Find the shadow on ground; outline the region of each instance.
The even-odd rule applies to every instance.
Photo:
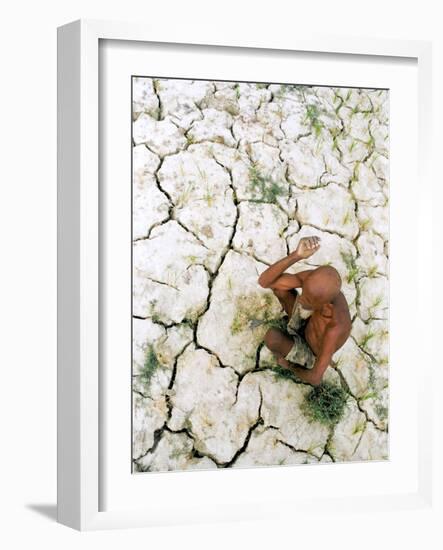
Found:
[[[42,516],[55,522],[57,518],[57,508],[56,504],[26,504],[25,506],[27,509],[37,513]]]

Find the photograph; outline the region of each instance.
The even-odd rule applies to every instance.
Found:
[[[313,84],[208,80],[135,75],[131,78],[131,145],[132,174],[127,174],[132,196],[132,319],[132,364],[122,365],[132,383],[132,473],[264,467],[389,460],[389,90]]]

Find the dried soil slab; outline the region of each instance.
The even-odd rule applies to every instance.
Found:
[[[199,344],[215,353],[219,358],[223,365],[231,367],[240,374],[255,368],[257,347],[263,340],[264,335],[268,328],[267,321],[281,317],[282,309],[278,301],[271,291],[262,289],[257,282],[260,273],[268,267],[245,254],[229,251],[226,256],[223,263],[213,284],[209,308],[200,318],[197,331],[197,340]]]
[[[359,316],[364,321],[371,319],[387,319],[388,314],[389,296],[389,286],[388,279],[382,276],[372,277],[373,278],[364,277],[358,281],[359,292],[360,292],[358,303]]]
[[[356,262],[362,275],[369,276],[380,275],[386,275],[388,270],[388,260],[385,254],[385,244],[382,238],[378,235],[371,231],[362,231],[357,239],[356,243],[359,254],[359,256]]]
[[[208,282],[209,277],[204,265],[208,258],[208,249],[201,245],[195,237],[184,229],[174,220],[153,229],[149,240],[138,241],[134,244],[133,263],[133,288],[134,296],[133,301],[134,315],[140,317],[150,317],[165,323],[179,323],[186,319],[196,319],[205,308],[209,290]]]
[[[302,408],[307,394],[311,389],[310,385],[299,384],[270,372],[265,372],[253,373],[246,375],[259,381],[262,398],[261,415],[265,427],[272,427],[278,429],[282,441],[291,446],[294,450],[303,451],[320,458],[323,454],[330,430],[325,426],[317,422],[310,421],[304,413]]]
[[[171,380],[175,359],[193,339],[192,329],[185,324],[172,326],[166,329],[161,325],[154,323],[149,319],[143,320],[133,318],[133,364],[134,390],[149,397],[154,398],[164,394]],[[148,380],[144,373],[148,360],[154,365]]]
[[[382,238],[384,242],[387,242],[389,238],[389,210],[388,206],[380,206],[376,207],[360,203],[359,202],[357,213],[358,220],[361,230],[371,230]]]
[[[355,213],[355,203],[350,194],[342,186],[332,183],[328,185],[317,189],[299,191],[296,195],[298,207],[297,214],[297,218],[301,224],[306,224],[315,226],[322,230],[333,232],[347,239],[352,240],[357,236],[359,229]]]
[[[138,459],[142,456],[147,453],[154,443],[154,435],[155,431],[163,427],[167,418],[167,407],[165,397],[161,396],[154,399],[146,398],[134,393],[133,412],[133,458]]]
[[[174,123],[169,120],[162,120],[158,121],[149,115],[142,113],[134,123],[133,128],[133,138],[136,145],[143,144],[147,145],[154,153],[161,157],[178,152],[187,143],[183,130],[179,129]]]
[[[251,254],[260,261],[269,264],[273,263],[287,255],[286,243],[282,235],[288,223],[288,219],[285,213],[275,205],[270,204],[249,202],[246,201],[239,204],[239,218],[234,238],[232,243],[234,248]]]
[[[224,144],[230,147],[235,147],[237,142],[232,133],[231,130],[233,122],[232,116],[227,112],[211,108],[202,109],[203,118],[194,122],[187,134],[189,140],[194,143],[208,141],[212,141]]]
[[[148,453],[136,462],[139,471],[172,471],[183,470],[206,469],[213,469],[218,467],[209,457],[195,457],[193,453],[193,441],[184,433],[173,433],[164,431],[158,444],[154,451]]]
[[[381,431],[376,428],[369,422],[368,422],[359,444],[353,456],[353,460],[363,461],[376,460],[387,460],[389,457],[389,441],[387,432]]]
[[[132,82],[133,112],[133,116],[134,120],[137,119],[140,114],[145,113],[154,118],[158,118],[159,110],[159,103],[157,95],[156,95],[152,79],[135,77]]]
[[[335,461],[346,461],[353,460],[354,454],[366,427],[366,417],[359,409],[355,400],[351,396],[348,400],[344,415],[342,419],[334,428],[333,435],[328,444],[327,450]]]
[[[289,140],[281,140],[280,145],[282,158],[286,161],[288,168],[288,180],[293,184],[302,189],[307,187],[312,188],[319,187],[321,178],[326,169],[323,157],[316,148],[314,140],[311,136],[299,139],[296,143]]]
[[[229,173],[213,159],[205,155],[199,154],[199,150],[190,150],[167,157],[163,163],[158,173],[159,182],[174,204],[173,216],[201,242],[203,246],[211,250],[208,266],[213,272],[226,248],[233,233],[237,212],[233,199],[233,193]]]
[[[185,130],[189,129],[194,121],[202,119],[202,114],[199,108],[203,101],[210,97],[213,93],[214,87],[213,83],[203,81],[162,79],[156,80],[156,89],[161,101],[161,114],[162,118],[169,117],[172,122]]]
[[[187,429],[194,439],[195,448],[200,452],[209,455],[219,462],[229,462],[236,452],[243,444],[250,428],[257,420],[258,410],[260,398],[257,385],[251,380],[243,379],[237,391],[238,377],[233,369],[221,367],[216,357],[204,350],[189,346],[178,360],[176,377],[174,385],[174,393],[171,398],[172,412],[168,425],[173,431]]]
[[[137,458],[146,453],[154,443],[154,432],[164,426],[168,416],[167,399],[168,388],[172,378],[175,359],[192,340],[192,332],[189,327],[182,325],[175,326],[167,329],[149,320],[133,319],[133,420],[133,457]],[[148,377],[145,372],[147,361],[149,366]]]
[[[271,428],[266,428],[263,426],[258,426],[252,433],[246,449],[234,463],[234,467],[253,467],[258,466],[281,465],[301,464],[318,463],[318,458],[305,452],[295,451],[280,439],[280,435],[278,430]]]
[[[370,379],[371,373],[370,368],[372,363],[370,359],[357,345],[352,338],[348,338],[344,345],[334,353],[333,360],[336,366],[343,376],[349,388],[352,395],[358,399],[367,395],[370,387]]]

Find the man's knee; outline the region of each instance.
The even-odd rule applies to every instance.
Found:
[[[278,298],[285,298],[287,295],[288,297],[289,292],[288,290],[274,289],[272,289],[273,294]]]
[[[272,289],[273,292],[276,297],[284,299],[290,296],[295,296],[297,295],[297,291],[294,289],[285,290],[279,289]]]
[[[269,328],[264,337],[264,341],[266,346],[272,351],[276,351],[280,348],[284,338],[283,334],[279,330],[274,328]]]

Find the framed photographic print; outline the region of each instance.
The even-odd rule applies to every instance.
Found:
[[[259,519],[269,503],[272,517],[284,516],[280,502],[298,510],[325,509],[336,498],[344,510],[358,501],[364,507],[427,506],[431,473],[425,469],[431,437],[421,419],[430,412],[415,376],[413,356],[430,357],[430,350],[422,350],[421,297],[428,294],[419,265],[426,265],[428,249],[415,245],[429,228],[426,156],[430,51],[427,43],[298,37],[292,40],[190,42],[178,34],[161,37],[142,26],[85,21],[59,28],[59,521],[81,529],[238,519]],[[417,259],[411,266],[410,249],[415,246]],[[409,334],[408,349],[400,343]]]

